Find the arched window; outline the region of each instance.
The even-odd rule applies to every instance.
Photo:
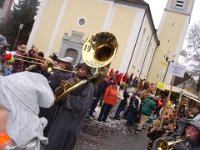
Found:
[[[74,49],[70,48],[66,50],[65,57],[67,56],[73,58],[73,60],[72,64],[75,65],[78,57],[78,52]]]

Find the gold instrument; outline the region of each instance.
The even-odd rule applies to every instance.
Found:
[[[105,66],[109,64],[115,57],[117,53],[118,45],[117,39],[116,38],[112,33],[106,32],[101,32],[91,36],[85,43],[83,46],[82,51],[82,57],[84,62],[89,66],[93,68],[100,68]],[[82,80],[72,86],[71,86],[67,89],[65,89],[63,93],[56,98],[56,102],[58,102],[65,98],[70,92],[76,90],[76,89],[90,81],[92,81],[96,79],[101,78],[104,73],[103,72],[99,72],[94,76],[87,80]],[[66,85],[65,85],[66,87],[68,86]]]
[[[16,60],[22,61],[33,64],[40,65],[44,65],[46,62],[46,60],[39,59],[31,57],[20,55],[14,55],[18,57],[13,58]],[[76,73],[73,71],[62,69],[58,67],[53,66],[53,64],[49,63],[47,64],[48,68],[47,66],[47,70],[50,74],[53,70],[59,70],[72,73]],[[28,61],[31,60],[33,61]],[[22,58],[19,58],[20,57]]]
[[[21,60],[21,61],[29,62],[29,63],[36,63],[37,64],[38,63],[38,64],[41,64],[45,62],[45,60],[39,59],[38,58],[30,57],[29,56],[17,55],[16,53],[14,56],[17,56],[17,57],[15,57],[16,60]],[[33,61],[29,61],[25,59],[33,60]],[[33,62],[33,61],[39,61],[39,62]],[[21,58],[19,58],[20,56]],[[39,63],[40,62],[40,63]]]
[[[169,141],[162,139],[158,140],[156,144],[156,149],[159,150],[173,150],[174,145],[176,144],[184,141],[185,140],[181,138],[177,138],[177,139],[170,141]]]
[[[62,83],[63,89],[59,89],[62,91],[58,91],[56,94],[56,103],[58,103],[62,101],[68,94],[82,86],[86,84],[87,82],[95,80],[99,77],[101,77],[103,74],[103,72],[100,72],[96,74],[96,75],[92,77],[87,80],[80,80],[80,82],[78,78],[73,78],[75,79],[71,82],[66,81],[65,83]]]
[[[91,36],[85,43],[83,46],[82,53],[83,61],[89,66],[95,68],[100,68],[105,66],[109,64],[115,57],[117,53],[118,45],[117,39],[116,38],[112,33],[106,32],[101,32]]]

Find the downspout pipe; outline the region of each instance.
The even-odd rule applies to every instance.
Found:
[[[137,37],[133,50],[131,54],[131,58],[128,65],[126,72],[128,72],[130,66],[132,61],[133,55],[135,51],[136,46],[138,42],[141,31],[141,30],[143,26],[144,20],[147,13],[147,11],[144,12],[146,13],[144,13],[140,27]]]
[[[141,68],[141,70],[139,74],[139,79],[143,70],[146,58],[149,51],[148,52],[150,45],[153,35],[153,34],[152,32],[151,37],[149,41],[145,55]]]

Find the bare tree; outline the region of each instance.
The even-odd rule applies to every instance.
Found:
[[[199,79],[198,83],[199,87],[198,89],[200,89],[200,22],[194,24],[189,31],[187,35],[187,48],[186,50],[182,50],[181,55],[185,57],[190,67],[189,75],[190,74],[194,77],[199,77]]]

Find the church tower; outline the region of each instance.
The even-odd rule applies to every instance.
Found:
[[[155,52],[153,60],[151,64],[151,67],[148,74],[148,78],[147,79],[151,82],[163,82],[167,84],[170,84],[172,76],[167,74],[167,70],[169,62],[172,61],[177,62],[184,40],[190,20],[193,7],[195,0],[168,0],[166,7],[165,7],[163,15],[157,32],[158,38],[160,40],[160,44],[157,48]]]

